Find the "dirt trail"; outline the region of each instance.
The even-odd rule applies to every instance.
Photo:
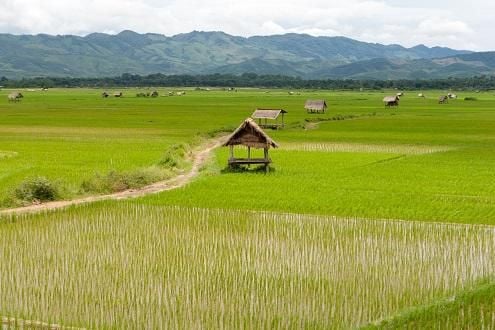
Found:
[[[63,208],[74,205],[85,204],[105,200],[117,200],[141,197],[147,195],[180,188],[193,180],[192,179],[198,175],[199,171],[209,158],[213,150],[222,144],[224,137],[221,137],[210,140],[192,151],[190,158],[192,162],[191,168],[188,172],[180,174],[164,181],[157,182],[139,189],[131,189],[111,194],[90,196],[73,200],[61,201],[56,201],[10,209],[0,210],[0,215],[11,214],[34,213],[46,210],[51,210]]]

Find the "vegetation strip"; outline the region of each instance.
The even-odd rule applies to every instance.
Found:
[[[444,298],[427,305],[407,309],[388,319],[374,322],[361,328],[362,330],[383,329],[411,329],[415,328],[442,329],[451,329],[468,326],[473,329],[495,329],[495,282],[492,278],[470,288],[462,291],[449,298]]]
[[[178,188],[183,186],[190,182],[194,177],[198,175],[201,168],[205,163],[213,150],[222,144],[223,137],[210,140],[193,152],[191,169],[187,172],[176,176],[167,180],[154,183],[140,189],[131,189],[111,194],[91,196],[67,201],[54,201],[10,209],[0,210],[0,215],[5,214],[32,213],[63,208],[73,205],[85,204],[100,201],[112,199],[117,200],[140,197],[151,194],[155,194],[164,191]]]
[[[65,326],[58,324],[32,320],[28,320],[17,318],[1,316],[3,317],[0,317],[1,321],[2,330],[23,329],[38,329],[61,330],[86,330],[86,328],[82,328],[69,326]]]
[[[348,143],[331,143],[328,142],[324,143],[287,143],[282,146],[282,150],[300,151],[323,152],[351,152],[374,153],[390,153],[395,154],[416,155],[429,154],[454,150],[454,147],[446,146],[409,145],[400,145],[386,144],[382,145],[372,144]]]

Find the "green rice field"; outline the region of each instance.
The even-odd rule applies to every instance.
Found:
[[[35,325],[97,329],[214,328],[338,329],[495,328],[495,170],[495,93],[456,92],[460,98],[440,106],[436,98],[445,91],[422,91],[428,98],[417,98],[418,91],[406,92],[398,109],[385,109],[382,98],[397,91],[297,91],[291,96],[287,90],[242,89],[235,91],[160,88],[158,98],[136,98],[135,94],[145,89],[124,89],[124,98],[101,98],[99,89],[56,89],[45,91],[22,91],[25,96],[21,102],[7,103],[7,90],[0,91],[0,209],[6,209],[34,202],[21,199],[27,182],[41,178],[58,189],[55,199],[64,200],[114,191],[113,181],[126,182],[131,189],[189,170],[187,155],[202,141],[230,133],[258,107],[287,109],[285,129],[266,131],[281,147],[269,150],[273,163],[269,172],[227,170],[228,148],[218,148],[193,181],[182,188],[127,201],[106,201],[35,214],[0,215],[0,316],[5,329]],[[304,109],[305,99],[326,99],[330,110],[324,114],[307,114]],[[187,92],[182,96],[167,96],[170,90]],[[247,151],[239,146],[235,152],[241,156]],[[463,100],[475,95],[476,101]]]

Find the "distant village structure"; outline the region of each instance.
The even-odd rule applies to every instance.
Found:
[[[280,146],[266,134],[256,123],[252,118],[248,118],[231,134],[223,146],[230,147],[230,153],[228,163],[229,167],[232,168],[238,167],[244,165],[250,166],[251,165],[260,165],[264,166],[265,173],[266,171],[267,173],[269,164],[272,162],[269,156],[269,148],[277,148]],[[234,147],[240,145],[247,147],[247,158],[236,158],[234,152]],[[260,149],[264,149],[264,158],[251,158],[251,148]]]
[[[383,99],[384,105],[385,103],[385,107],[399,107],[400,97],[396,95],[397,96],[385,96]]]
[[[305,104],[305,108],[308,113],[325,113],[327,109],[327,105],[325,100],[307,100]]]
[[[445,95],[441,95],[443,96],[440,96],[438,100],[439,104],[443,104],[448,103],[449,97]]]
[[[20,100],[24,97],[22,93],[18,92],[15,92],[8,94],[8,101],[11,102],[15,102],[22,101]]]
[[[284,115],[288,112],[283,109],[269,109],[257,108],[251,116],[252,119],[258,120],[258,125],[262,128],[268,128],[277,129],[284,128],[285,125],[284,120]],[[279,118],[282,120],[279,122]]]

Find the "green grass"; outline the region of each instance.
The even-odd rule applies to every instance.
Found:
[[[362,327],[363,330],[382,329],[453,329],[457,328],[480,329],[493,329],[495,326],[495,282],[492,280],[486,280],[475,286],[457,293],[452,297],[440,299],[430,304],[405,310],[390,318],[382,321],[375,324]]]
[[[233,129],[257,107],[281,107],[287,110],[287,129],[268,132],[282,147],[269,152],[274,162],[270,173],[226,171],[227,149],[219,149],[195,181],[183,188],[127,202],[108,202],[44,214],[6,218],[0,224],[0,316],[99,328],[146,327],[225,328],[344,328],[364,326],[391,328],[461,328],[493,325],[493,289],[489,281],[494,272],[493,226],[495,219],[495,95],[488,93],[477,94],[477,102],[458,100],[441,106],[433,96],[444,92],[427,91],[432,99],[419,99],[408,93],[397,110],[385,109],[380,101],[387,92],[300,91],[300,95],[289,96],[286,91],[243,89],[236,93],[192,91],[181,97],[135,98],[136,90],[125,90],[123,99],[101,99],[101,90],[80,89],[26,92],[22,103],[7,104],[5,91],[0,91],[0,201],[8,199],[23,183],[43,176],[56,185],[58,198],[115,191],[121,184],[136,187],[172,174],[171,167],[185,167],[183,144],[196,144],[199,137]],[[303,111],[304,100],[312,98],[326,98],[330,108],[328,114],[310,115]]]
[[[124,98],[101,99],[99,90],[77,90],[51,90],[47,92],[25,92],[26,98],[19,104],[1,104],[0,142],[2,153],[14,156],[0,158],[0,199],[5,198],[28,177],[44,176],[65,186],[66,199],[80,194],[82,182],[113,172],[143,171],[158,164],[170,147],[175,144],[194,141],[195,136],[228,127],[234,128],[257,107],[282,107],[288,110],[287,119],[289,129],[269,132],[282,146],[282,150],[272,150],[275,172],[266,177],[247,174],[219,173],[226,162],[226,151],[218,151],[215,169],[187,189],[150,197],[145,203],[264,209],[337,215],[493,224],[495,214],[492,164],[495,159],[495,96],[481,92],[477,102],[454,101],[446,105],[439,105],[434,97],[424,100],[407,93],[398,110],[385,109],[380,101],[385,93],[362,93],[315,91],[301,91],[300,95],[289,96],[285,91],[241,90],[237,93],[192,91],[181,97],[135,98],[136,90],[124,90]],[[302,108],[305,98],[327,98],[330,110],[327,114],[307,115]],[[324,152],[289,150],[291,145],[340,145],[341,150],[328,149]],[[307,119],[341,119],[345,120],[322,121],[309,129],[303,129]],[[447,151],[428,154],[414,154],[414,150],[434,148]],[[219,196],[219,191],[230,193],[228,200]],[[428,95],[441,94],[432,90]],[[162,96],[168,90],[160,90]]]

